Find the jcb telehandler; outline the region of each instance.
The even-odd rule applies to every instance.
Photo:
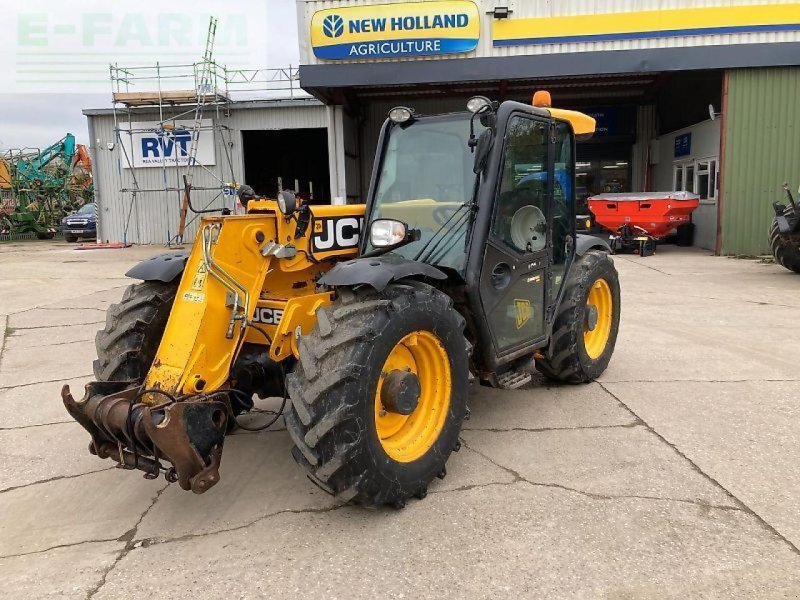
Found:
[[[160,256],[135,266],[127,275],[144,281],[129,287],[120,303],[110,307],[105,328],[97,334],[96,381],[87,384],[84,397],[76,402],[66,385],[61,394],[67,410],[91,434],[90,452],[155,478],[160,474],[200,494],[218,482],[224,436],[239,414],[253,407],[253,396],[291,399],[285,418],[295,457],[316,484],[342,499],[370,506],[401,506],[412,496],[423,498],[433,477],[443,477],[450,452],[457,450],[471,382],[512,389],[530,381],[532,364],[549,378],[572,383],[587,382],[604,372],[614,349],[620,315],[619,281],[606,242],[575,234],[575,139],[594,132],[594,120],[584,114],[551,108],[548,94],[536,93],[533,105],[471,98],[466,112],[423,117],[405,106],[391,110],[381,132],[366,205],[308,206],[286,190],[275,200],[257,199],[248,187],[239,192],[248,214],[204,217],[191,253]]]

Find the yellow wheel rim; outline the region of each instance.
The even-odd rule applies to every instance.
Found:
[[[383,366],[375,396],[375,419],[377,434],[384,450],[393,459],[399,462],[411,462],[423,456],[434,444],[442,431],[449,410],[451,391],[451,375],[449,359],[446,351],[437,337],[428,331],[416,331],[405,336],[395,345]],[[381,400],[381,389],[386,376],[395,369],[408,371],[417,375],[421,390],[418,403],[414,411],[408,415],[386,412]]]
[[[601,356],[607,345],[610,335],[613,317],[613,299],[610,287],[605,279],[600,278],[594,282],[587,298],[587,306],[586,311],[587,317],[584,321],[584,347],[589,358],[593,360]],[[596,310],[597,319],[593,329],[590,328],[589,313],[592,309]]]

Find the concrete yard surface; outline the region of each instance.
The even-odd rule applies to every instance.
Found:
[[[0,598],[406,598],[800,598],[800,277],[772,264],[709,256],[707,252],[665,246],[653,257],[615,256],[622,287],[622,320],[616,352],[607,371],[597,382],[579,386],[554,385],[542,379],[514,392],[473,386],[461,450],[448,461],[447,478],[433,482],[428,496],[401,509],[368,510],[340,504],[310,482],[290,456],[291,441],[281,422],[264,433],[235,432],[226,442],[219,485],[200,497],[161,480],[149,481],[88,454],[89,435],[66,415],[59,393],[65,383],[78,395],[91,378],[95,331],[104,324],[106,307],[120,299],[126,285],[125,271],[140,260],[164,251],[161,247],[79,251],[64,242],[0,243]],[[273,398],[259,406],[278,406]]]

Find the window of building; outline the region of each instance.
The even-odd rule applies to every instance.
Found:
[[[697,180],[695,188],[697,194],[700,196],[701,202],[706,201],[705,203],[713,203],[716,199],[716,168],[717,162],[716,158],[697,160]]]
[[[712,204],[716,202],[717,175],[717,167],[718,161],[716,156],[702,159],[678,162],[674,163],[673,176],[673,191],[685,191],[697,194],[700,198],[701,203]]]

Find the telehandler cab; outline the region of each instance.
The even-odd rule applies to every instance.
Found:
[[[594,120],[584,114],[551,108],[548,94],[536,93],[533,105],[471,98],[466,112],[422,117],[406,107],[393,108],[382,129],[366,205],[309,206],[285,190],[274,200],[258,199],[248,187],[239,192],[248,214],[204,217],[191,252],[167,254],[141,263],[126,274],[143,282],[129,286],[120,303],[110,306],[105,328],[97,334],[96,381],[89,383],[81,400],[75,400],[66,385],[61,393],[67,410],[91,434],[90,452],[155,478],[160,475],[200,494],[217,483],[225,434],[239,414],[253,408],[253,397],[284,397],[285,421],[296,458],[317,485],[345,500],[370,506],[403,506],[411,496],[423,498],[433,477],[443,477],[449,453],[457,449],[471,380],[501,388],[516,388],[530,381],[532,365],[552,379],[573,383],[587,382],[604,372],[614,349],[621,310],[618,278],[606,242],[575,233],[575,139],[594,132]]]

